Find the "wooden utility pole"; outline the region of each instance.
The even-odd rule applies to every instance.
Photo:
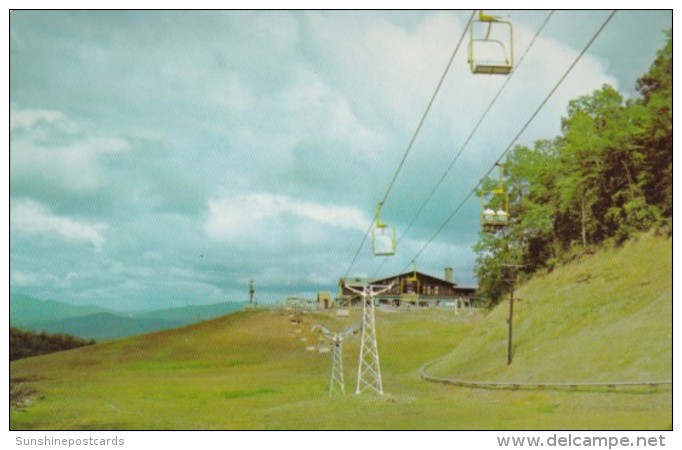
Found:
[[[507,365],[511,365],[512,360],[513,324],[513,316],[514,294],[514,287],[516,279],[516,270],[523,267],[523,265],[505,264],[504,263],[503,268],[510,269],[511,275],[505,280],[510,283],[509,315],[507,320],[508,324],[507,354]]]
[[[512,361],[512,348],[513,326],[513,315],[514,293],[514,283],[512,280],[511,287],[511,293],[509,303],[508,331],[507,354],[507,365],[510,365]]]
[[[582,196],[581,197],[581,234],[583,247],[587,247],[586,230],[586,224],[585,226],[586,218],[585,203],[585,199],[584,195]]]

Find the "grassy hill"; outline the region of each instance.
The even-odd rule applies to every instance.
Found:
[[[455,351],[429,369],[430,373],[439,376],[471,380],[536,382],[590,382],[672,380],[672,241],[641,234],[638,240],[626,243],[623,248],[616,248],[576,261],[548,274],[537,276],[518,290],[514,311],[513,365],[506,366],[508,302],[495,309],[476,332],[462,341]]]
[[[10,417],[10,429],[489,429],[669,429],[672,425],[672,395],[670,387],[579,391],[504,391],[455,387],[422,381],[418,371],[426,362],[441,358],[429,371],[459,378],[554,380],[559,375],[572,380],[671,378],[671,241],[645,236],[637,242],[579,261],[530,282],[520,289],[514,366],[507,368],[504,360],[505,304],[489,313],[468,312],[457,315],[451,310],[398,312],[377,311],[377,330],[385,396],[353,395],[360,337],[352,338],[343,344],[347,397],[330,399],[327,392],[332,356],[305,348],[317,342],[309,327],[319,322],[331,329],[344,329],[360,320],[356,309],[346,319],[323,313],[304,314],[301,326],[293,325],[287,313],[274,311],[245,311],[186,327],[13,362],[10,366],[11,392],[24,394],[14,396]]]
[[[186,325],[204,320],[207,320],[237,311],[242,310],[246,303],[244,302],[222,302],[222,303],[203,305],[190,305],[153,311],[137,314],[134,316],[140,319],[172,321],[177,322],[183,325]]]

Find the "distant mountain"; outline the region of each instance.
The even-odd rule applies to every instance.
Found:
[[[41,300],[20,294],[10,294],[10,322],[12,326],[24,329],[54,333],[65,333],[84,338],[101,340],[118,338],[166,329],[179,327],[229,314],[243,309],[245,302],[229,302],[207,305],[192,305],[152,311],[128,313],[91,305],[83,306],[52,300]]]
[[[53,333],[61,332],[84,338],[89,338],[97,340],[113,339],[183,326],[183,322],[157,319],[145,319],[103,312],[86,316],[72,317],[42,324],[41,330]]]
[[[10,293],[10,322],[12,326],[23,328],[35,329],[44,323],[63,319],[86,316],[94,314],[107,312],[114,314],[114,312],[105,308],[96,306],[88,305],[83,306],[52,300],[42,300],[21,294],[14,294]]]
[[[223,302],[223,303],[204,305],[192,305],[148,312],[133,315],[140,319],[149,319],[179,322],[183,324],[189,324],[211,319],[237,311],[243,310],[245,302]]]

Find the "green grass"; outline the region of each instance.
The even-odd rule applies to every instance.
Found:
[[[672,343],[671,241],[643,235],[638,242],[582,260],[531,281],[519,290],[514,363],[509,369],[505,364],[505,304],[489,313],[455,314],[451,311],[377,312],[378,341],[385,396],[353,395],[357,366],[359,335],[343,343],[347,397],[330,399],[327,394],[331,355],[304,350],[317,339],[309,331],[312,324],[323,323],[329,328],[344,329],[360,320],[358,310],[348,319],[320,313],[305,315],[300,334],[284,312],[246,311],[184,328],[99,344],[95,346],[11,362],[10,379],[22,381],[15,391],[24,395],[10,410],[10,429],[509,429],[669,429],[672,424],[672,396],[670,388],[599,391],[506,391],[460,388],[420,380],[419,369],[426,362],[441,358],[429,371],[454,378],[493,380],[633,380],[671,377]]]
[[[522,300],[515,302],[513,364],[506,367],[506,356],[508,303],[503,304],[491,313],[476,332],[460,343],[456,350],[429,369],[435,375],[471,380],[538,382],[590,382],[672,380],[672,253],[670,241],[643,235],[636,241],[572,263],[552,273],[537,276],[519,289],[516,295]]]

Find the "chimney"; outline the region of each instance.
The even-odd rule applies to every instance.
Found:
[[[449,282],[454,282],[453,272],[453,268],[451,267],[446,267],[444,271],[444,279]]]

